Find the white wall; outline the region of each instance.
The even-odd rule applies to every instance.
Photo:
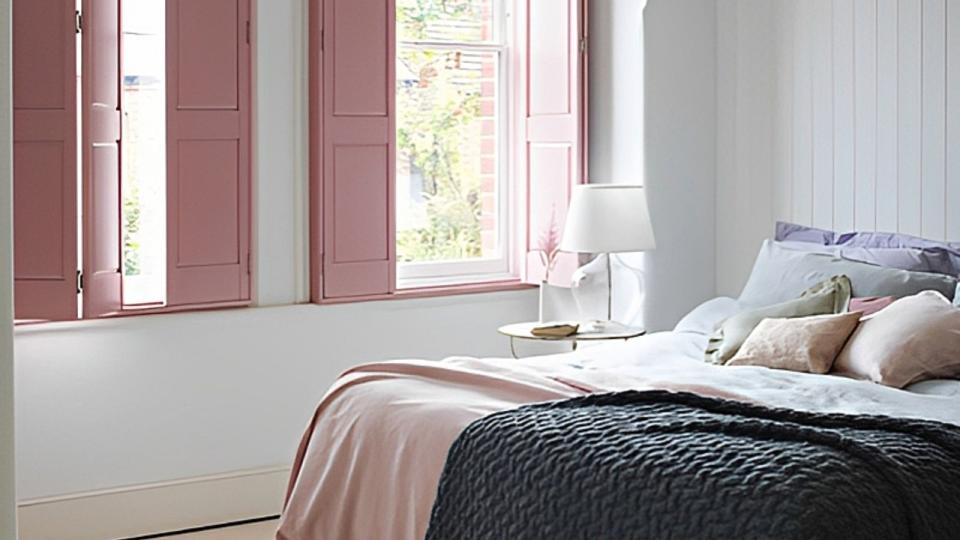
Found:
[[[23,327],[17,331],[17,406],[20,498],[28,499],[290,463],[296,442],[318,399],[341,371],[358,363],[396,357],[440,358],[452,354],[507,356],[507,341],[494,333],[497,325],[536,317],[536,290],[518,292],[333,306],[292,306]],[[592,176],[611,180],[648,181],[660,248],[652,257],[648,280],[652,301],[650,328],[670,327],[683,312],[713,293],[713,180],[715,103],[712,96],[715,74],[713,4],[711,0],[650,0],[646,62],[659,81],[642,86],[641,25],[636,0],[600,0],[592,2],[593,71]],[[305,79],[304,75],[305,0],[259,0],[257,27],[256,207],[257,297],[260,305],[288,304],[305,298]],[[641,115],[645,91],[649,140],[646,172],[637,156],[643,153]]]
[[[643,324],[649,330],[670,329],[687,311],[715,294],[714,211],[716,156],[716,3],[712,0],[608,0],[593,2],[590,20],[590,121],[590,182],[637,183],[646,185],[658,249],[645,255],[626,255],[616,258],[614,318]],[[642,277],[643,298],[638,297],[637,273]],[[633,308],[642,304],[642,311],[634,317]]]
[[[536,292],[527,291],[448,298],[325,306],[292,306],[57,324],[22,328],[17,331],[17,412],[20,498],[26,499],[288,464],[315,404],[340,372],[356,364],[392,358],[439,358],[458,353],[480,356],[508,356],[507,339],[496,334],[497,325],[536,317]]]
[[[0,538],[16,539],[16,511],[14,423],[14,381],[12,329],[13,325],[12,276],[12,105],[11,92],[12,65],[11,52],[11,3],[7,0],[0,0]]]
[[[259,0],[256,10],[255,99],[257,103],[255,123],[255,179],[253,251],[256,258],[254,293],[258,305],[281,305],[307,301],[309,297],[307,228],[308,180],[307,160],[308,108],[306,50],[307,30],[307,0]]]
[[[776,219],[782,215],[781,191],[772,179],[783,174],[777,164],[782,163],[784,143],[776,127],[783,119],[785,108],[780,106],[781,62],[788,61],[782,46],[788,39],[779,37],[785,31],[780,25],[779,11],[792,0],[735,0],[717,4],[717,48],[718,62],[717,101],[718,105],[716,211],[716,262],[717,289],[719,294],[737,296],[748,275],[761,242],[772,235]]]
[[[722,4],[719,22],[721,41],[721,120],[720,153],[725,160],[720,169],[718,209],[730,218],[718,224],[718,273],[721,292],[734,292],[743,282],[760,239],[771,234],[774,220],[781,219],[841,230],[857,229],[895,231],[935,238],[960,239],[960,214],[952,210],[960,204],[960,153],[956,139],[960,130],[960,53],[960,12],[947,0],[875,0],[833,1],[740,0]]]
[[[645,316],[648,328],[656,330],[672,328],[681,317],[697,305],[715,294],[714,207],[716,176],[716,10],[719,3],[714,0],[649,0],[645,12],[645,181],[658,248],[647,255],[647,263]]]

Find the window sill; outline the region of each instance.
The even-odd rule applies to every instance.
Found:
[[[89,319],[75,319],[59,321],[49,320],[15,320],[15,327],[30,327],[51,324],[65,324],[133,317],[151,315],[157,315],[219,310],[243,308],[251,306],[251,300],[224,302],[176,306],[165,306],[134,308],[129,308],[120,312],[108,314],[101,317]]]
[[[516,279],[507,280],[479,283],[401,289],[392,294],[349,297],[345,298],[323,299],[316,303],[322,305],[329,305],[366,302],[426,298],[513,291],[536,289],[535,285],[528,284]]]

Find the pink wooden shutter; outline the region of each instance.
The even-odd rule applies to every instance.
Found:
[[[23,319],[64,320],[77,318],[77,129],[75,4],[73,0],[14,0],[13,7],[14,200],[15,268],[16,318]]]
[[[395,249],[394,200],[395,156],[395,0],[326,0],[325,5],[323,111],[323,232],[324,246],[322,260],[324,298],[336,298],[389,294],[395,290]]]
[[[524,81],[521,92],[522,108],[526,114],[524,143],[519,162],[526,177],[526,194],[528,225],[525,282],[536,283],[543,279],[545,272],[538,249],[541,237],[552,225],[562,231],[572,186],[585,181],[585,124],[586,50],[581,46],[585,26],[586,0],[523,0],[521,46]],[[550,276],[552,283],[569,286],[572,273],[577,267],[577,256],[562,253]]]
[[[120,96],[120,17],[119,0],[84,0],[82,4],[83,23],[82,58],[82,125],[83,217],[83,272],[84,276],[83,309],[85,319],[120,312],[122,301],[120,199]]]
[[[184,305],[245,301],[250,297],[249,257],[250,185],[250,91],[249,0],[168,0],[167,5],[167,207],[168,305]]]

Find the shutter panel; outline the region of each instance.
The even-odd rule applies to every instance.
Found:
[[[84,275],[83,312],[86,319],[119,312],[122,308],[120,166],[121,109],[120,76],[120,19],[119,0],[83,0],[82,65],[81,75],[82,89],[82,123],[83,217],[83,271]]]
[[[395,291],[395,237],[394,214],[395,140],[395,0],[327,0],[325,4],[323,116],[323,282],[324,298],[336,298],[390,294]]]
[[[524,0],[522,27],[526,34],[523,44],[521,65],[526,76],[521,92],[525,121],[521,165],[526,177],[526,205],[528,220],[525,282],[538,283],[544,278],[545,270],[539,250],[540,239],[552,226],[562,233],[565,215],[573,185],[585,182],[585,123],[586,50],[581,48],[586,10],[585,0]],[[555,268],[551,271],[550,280],[558,285],[569,285],[572,274],[577,267],[577,256],[573,254],[560,254]]]
[[[66,320],[77,318],[77,103],[75,5],[74,0],[15,0],[13,4],[14,212],[16,318],[21,319]]]
[[[248,42],[249,0],[167,0],[167,217],[168,305],[183,305],[249,301],[250,143],[250,48]]]

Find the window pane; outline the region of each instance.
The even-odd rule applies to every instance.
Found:
[[[398,53],[397,80],[397,254],[399,262],[452,261],[495,257],[500,255],[498,212],[498,167],[497,70],[498,54],[494,52],[420,49],[401,46]]]
[[[122,148],[123,241],[124,270],[123,277],[123,300],[126,305],[162,303],[165,299],[166,263],[166,194],[165,49],[165,0],[124,0],[122,5],[123,73],[123,106],[124,118]]]
[[[438,41],[487,42],[496,40],[494,20],[495,13],[494,6],[495,0],[397,0],[397,22],[398,40],[403,41]]]

